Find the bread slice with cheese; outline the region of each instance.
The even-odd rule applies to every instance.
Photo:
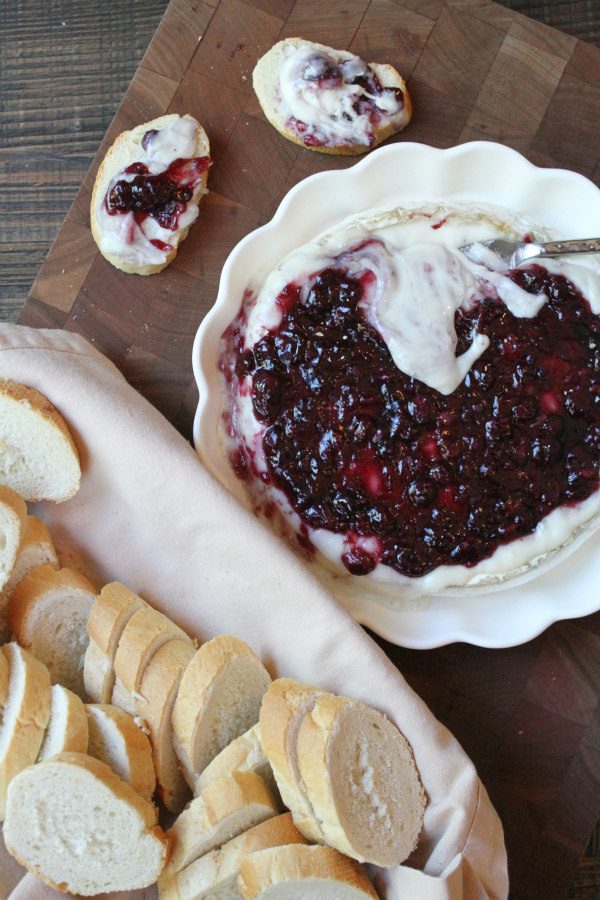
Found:
[[[77,448],[67,425],[58,411],[43,394],[29,387],[7,380],[0,380],[0,483],[14,489],[27,501],[48,501],[61,502],[73,496],[79,490],[81,470]]]
[[[324,838],[318,827],[311,801],[306,792],[300,772],[297,748],[298,733],[305,716],[312,710],[316,701],[324,692],[313,686],[288,678],[281,678],[273,681],[263,698],[260,713],[260,723],[261,745],[271,767],[284,804],[293,811],[296,824],[304,823],[303,833],[310,831],[310,839],[322,842]]]
[[[188,784],[193,788],[198,776],[223,748],[257,722],[262,698],[271,681],[269,674],[256,655],[244,641],[232,636],[224,635],[215,638],[200,647],[184,674],[174,707],[172,720],[175,737],[175,748]]]
[[[412,103],[405,81],[397,70],[388,64],[368,63],[369,74],[365,63],[353,53],[291,36],[279,42],[257,61],[253,74],[253,87],[266,118],[285,138],[306,149],[333,155],[355,155],[367,152],[406,127],[412,117]],[[383,90],[378,96],[373,94],[363,77],[362,84],[357,80],[344,83],[342,69],[344,65],[365,71],[367,78],[376,79]],[[335,84],[325,76],[321,85],[319,78],[303,79],[304,70],[315,63],[331,70],[335,68],[340,84]],[[371,103],[370,108],[360,112],[361,101]],[[293,56],[299,61],[297,71],[289,61]]]
[[[241,896],[247,900],[364,900],[368,898],[379,898],[377,893],[360,865],[331,848],[324,846],[291,845],[260,850],[244,858],[241,863],[238,885]]]
[[[136,700],[135,713],[143,722],[149,736],[157,782],[158,795],[163,804],[170,812],[179,813],[190,798],[190,790],[180,771],[173,745],[172,711],[183,673],[194,655],[194,647],[185,641],[174,639],[163,645],[154,655],[144,672]]]
[[[73,752],[86,753],[88,749],[88,720],[82,700],[74,693],[60,685],[54,684],[51,689],[51,706],[49,719],[41,746],[37,756],[37,763],[63,752]]]
[[[166,859],[168,842],[164,832],[156,825],[156,809],[118,777],[107,765],[87,755],[75,753],[63,753],[22,772],[11,783],[3,832],[7,849],[23,866],[49,886],[73,894],[87,896],[108,892],[133,890],[146,887],[157,880]]]
[[[263,821],[277,815],[278,810],[275,799],[261,778],[252,772],[241,773],[236,772],[215,780],[181,813],[168,833],[172,841],[171,852],[159,886],[167,886],[171,878],[195,860]]]
[[[68,568],[56,570],[49,565],[42,565],[33,569],[19,582],[10,599],[8,611],[9,621],[13,632],[20,644],[28,649],[48,667],[53,683],[60,683],[81,697],[84,696],[83,672],[84,658],[88,642],[87,620],[96,596],[96,589],[84,576]]]
[[[167,883],[161,884],[160,895],[161,900],[238,900],[241,896],[237,886],[240,866],[243,860],[251,854],[259,850],[278,846],[307,843],[295,827],[289,812],[260,823],[217,849],[201,857],[179,872]]]
[[[146,602],[120,582],[112,582],[102,588],[91,609],[88,621],[89,642],[84,661],[84,684],[87,697],[92,701],[98,703],[111,703],[115,684],[114,661],[119,641],[127,624],[135,612],[147,606]]]
[[[410,745],[395,725],[379,712],[361,703],[329,694],[324,694],[317,698],[311,711],[307,712],[298,731],[297,756],[300,773],[325,842],[357,860],[385,867],[393,867],[403,862],[416,846],[422,825],[425,806],[425,795]],[[310,838],[315,833],[294,817],[298,828]]]
[[[22,497],[10,487],[0,484],[0,590],[4,588],[9,580],[15,564],[26,526],[27,514],[27,507]]]
[[[8,638],[9,626],[6,617],[9,600],[15,587],[29,571],[40,565],[47,564],[56,569],[59,565],[57,553],[50,533],[44,522],[35,516],[27,516],[24,530],[16,559],[10,575],[4,587],[0,592],[0,640],[4,634]]]
[[[104,258],[117,268],[127,273],[149,275],[159,272],[175,258],[179,246],[186,237],[190,226],[198,215],[198,206],[207,189],[210,147],[208,138],[202,126],[190,115],[168,114],[120,134],[107,153],[97,173],[91,202],[90,215],[92,234]],[[154,196],[165,197],[159,205],[165,211],[165,205],[175,206],[181,188],[189,188],[190,197],[179,212],[174,215],[174,230],[166,221],[156,204],[145,205],[145,195],[153,191],[152,180],[163,174],[167,179],[171,162],[183,177],[176,177],[170,193],[166,196],[167,184],[159,184]],[[132,196],[127,209],[111,204],[111,193],[119,181],[122,187],[126,182],[137,184],[137,197]],[[139,166],[147,169],[147,173],[126,171]],[[150,178],[144,189],[144,179],[148,174]]]
[[[88,753],[111,767],[116,774],[146,800],[151,801],[155,789],[156,781],[149,738],[135,723],[131,716],[114,706],[101,704],[87,704],[84,709],[87,715],[89,734]]]
[[[43,739],[51,708],[51,689],[50,676],[46,667],[28,652],[14,643],[8,643],[0,649],[8,664],[9,672],[8,691],[0,725],[0,820],[4,820],[7,794],[10,783],[18,773],[35,762]]]
[[[194,793],[197,795],[216,778],[234,771],[252,771],[259,775],[276,794],[277,788],[273,773],[269,762],[263,751],[259,734],[259,725],[257,724],[226,746],[212,761],[200,775],[195,784]]]

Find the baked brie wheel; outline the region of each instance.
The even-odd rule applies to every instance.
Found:
[[[509,271],[483,246],[476,264],[459,251],[461,246],[495,237],[548,239],[552,234],[505,209],[433,204],[367,213],[348,220],[288,255],[264,281],[247,292],[240,314],[223,335],[221,353],[225,410],[222,437],[234,471],[244,480],[256,508],[274,522],[321,569],[355,584],[358,595],[366,577],[375,591],[396,598],[498,583],[528,574],[596,521],[600,502],[600,264],[593,256],[575,264],[570,257],[529,264]]]

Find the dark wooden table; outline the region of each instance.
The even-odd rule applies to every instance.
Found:
[[[51,5],[37,0],[0,0],[0,162],[1,172],[0,215],[1,267],[0,320],[15,321],[36,273],[166,6],[165,0],[117,0],[92,4],[87,0],[55,0]],[[600,753],[598,691],[600,663],[579,665],[580,658],[592,659],[600,638],[600,614],[583,622],[561,623],[524,648],[502,651],[471,650],[468,657],[473,676],[471,688],[464,690],[464,676],[439,699],[439,672],[448,673],[455,659],[465,659],[452,647],[430,654],[405,651],[380,642],[442,721],[459,734],[467,752],[471,752],[493,799],[500,782],[506,798],[506,780],[517,770],[527,780],[528,804],[523,806],[521,835],[526,839],[529,821],[544,815],[546,824],[541,841],[555,849],[555,871],[545,873],[548,883],[555,878],[561,885],[561,861],[578,850],[560,843],[560,817],[576,823],[579,835],[590,832],[593,801],[578,810],[569,795],[568,782],[560,795],[552,795],[553,767],[560,767],[562,758],[574,758],[572,776],[581,786]],[[600,0],[581,2],[510,0],[504,4],[600,46]],[[568,896],[600,898],[600,854],[595,835]],[[548,750],[530,763],[529,734],[547,735]],[[510,784],[511,812],[522,802],[523,784]],[[499,671],[511,673],[500,693],[497,688]],[[424,10],[430,0],[411,0],[415,10]],[[470,734],[466,725],[475,706],[478,712]],[[490,726],[482,754],[481,727]],[[561,685],[575,687],[576,701]],[[536,847],[529,854],[535,869]],[[263,0],[263,7],[269,10],[271,0]],[[589,777],[591,791],[598,782]]]

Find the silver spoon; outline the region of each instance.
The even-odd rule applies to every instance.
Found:
[[[516,268],[525,261],[539,258],[552,257],[569,254],[600,252],[600,238],[575,240],[557,241],[542,243],[512,241],[501,239],[492,239],[466,245],[459,248],[468,258],[475,262],[481,262],[482,258],[478,248],[484,247],[495,253],[508,268]]]

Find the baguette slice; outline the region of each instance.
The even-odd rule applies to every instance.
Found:
[[[50,533],[43,521],[34,516],[27,516],[24,531],[18,553],[10,576],[4,587],[0,592],[0,634],[3,630],[7,637],[9,630],[8,624],[5,620],[10,597],[16,586],[25,575],[34,568],[40,565],[47,564],[56,569],[59,565],[57,553]]]
[[[18,584],[10,599],[8,612],[10,625],[19,643],[28,649],[48,667],[53,683],[59,683],[67,687],[80,697],[84,697],[83,670],[84,658],[88,642],[87,624],[88,616],[96,595],[95,588],[84,576],[67,567],[56,571],[49,565],[42,565],[31,570]]]
[[[47,668],[30,654],[15,643],[3,645],[1,651],[9,664],[9,688],[0,728],[0,820],[4,820],[7,794],[10,783],[18,773],[35,762],[41,745],[51,709],[51,689],[50,678]]]
[[[164,644],[173,639],[178,639],[192,645],[191,639],[167,617],[149,606],[144,606],[136,611],[127,622],[119,641],[114,661],[114,670],[124,689],[131,694],[138,693],[145,669],[153,656]]]
[[[312,710],[305,715],[298,733],[297,746],[299,769],[326,843],[359,861],[389,867],[401,864],[416,846],[422,825],[426,799],[410,745],[395,725],[379,712],[363,704],[326,693],[317,699]],[[303,821],[295,821],[302,833],[307,834]]]
[[[125,783],[105,764],[84,754],[64,753],[24,771],[13,781],[9,790],[4,836],[7,849],[22,865],[48,885],[59,890],[86,896],[112,891],[123,891],[146,887],[156,881],[164,865],[168,844],[165,834],[156,824],[156,809]]]
[[[288,128],[289,111],[282,106],[279,79],[279,72],[284,46],[289,45],[299,49],[305,48],[317,54],[325,54],[340,62],[353,58],[355,54],[298,38],[291,37],[277,43],[257,62],[253,74],[253,87],[265,115],[273,127],[287,139],[306,149],[328,154],[341,155],[358,155],[373,149],[389,137],[405,128],[412,116],[412,104],[405,81],[396,69],[387,64],[368,63],[383,87],[401,90],[403,97],[403,108],[393,116],[384,118],[382,124],[374,126],[374,140],[371,144],[361,142],[358,136],[356,141],[335,144],[307,143],[296,133]]]
[[[260,850],[248,856],[241,862],[238,886],[242,897],[248,900],[345,900],[362,900],[379,897],[377,893],[361,867],[353,860],[349,859],[330,847],[294,845]]]
[[[134,163],[143,162],[145,155],[142,140],[147,133],[171,127],[181,118],[195,124],[195,142],[191,157],[208,157],[210,153],[209,140],[203,127],[190,115],[181,116],[170,114],[142,124],[121,134],[109,150],[98,171],[94,186],[90,210],[90,217],[92,234],[103,256],[113,265],[124,272],[142,275],[149,275],[159,272],[175,258],[179,244],[186,238],[190,225],[163,234],[163,242],[173,248],[169,251],[161,251],[145,242],[141,252],[132,242],[130,236],[115,247],[110,236],[105,234],[103,228],[103,214],[105,198],[113,179]],[[207,189],[208,169],[203,174],[199,184],[194,189],[189,204],[197,208]],[[126,216],[119,216],[125,223]],[[148,252],[152,258],[148,259]]]
[[[246,643],[235,637],[223,635],[203,644],[184,673],[172,716],[175,739],[175,749],[188,784],[193,788],[198,776],[223,748],[257,722],[262,698],[272,679],[258,658]]]
[[[50,716],[44,737],[37,758],[38,763],[61,753],[66,752],[86,753],[88,749],[88,722],[83,702],[77,695],[60,685],[54,684],[51,689],[51,705]]]
[[[111,702],[115,685],[114,662],[119,640],[127,624],[136,611],[148,606],[143,600],[122,584],[114,582],[103,587],[91,609],[88,621],[88,632],[90,639],[84,662],[84,684],[87,695],[91,701],[105,704]]]
[[[77,449],[64,419],[47,398],[37,391],[8,380],[0,380],[0,483],[11,487],[27,501],[48,501],[61,502],[70,498],[79,490],[81,471]]]
[[[324,692],[310,685],[288,678],[281,678],[272,682],[263,699],[260,712],[260,728],[262,748],[271,766],[284,804],[293,811],[296,825],[311,840],[323,842],[324,838],[317,821],[300,772],[297,749],[297,739],[299,730],[305,715],[311,711],[316,701]]]
[[[8,582],[14,567],[18,554],[20,545],[25,532],[27,516],[27,508],[24,500],[16,491],[0,483],[0,590],[2,590]]]
[[[250,772],[242,773],[235,772],[217,779],[210,785],[181,813],[168,833],[172,840],[172,851],[158,886],[166,887],[173,876],[195,860],[256,825],[276,815],[278,811],[275,799],[263,781],[255,774]]]
[[[226,746],[212,761],[200,775],[196,782],[194,790],[195,795],[199,795],[203,789],[216,778],[234,771],[253,771],[262,778],[273,792],[277,794],[277,787],[270,764],[264,753],[260,740],[258,723],[249,730]]]
[[[170,812],[179,813],[190,798],[190,791],[181,774],[173,746],[173,732],[171,718],[174,703],[184,671],[194,655],[194,648],[187,643],[179,640],[172,640],[161,647],[154,656],[145,670],[136,704],[136,715],[142,719],[148,729],[157,781],[158,794],[163,804]]]
[[[242,897],[237,886],[237,880],[241,863],[248,855],[262,849],[284,845],[301,844],[307,843],[295,827],[289,812],[260,823],[217,849],[199,858],[177,874],[167,885],[161,886],[160,894],[161,900],[210,900],[214,898],[221,900],[238,900]]]
[[[89,735],[88,754],[110,766],[121,779],[126,782],[141,796],[150,802],[154,793],[156,781],[149,739],[135,723],[131,716],[114,706],[98,704],[90,704],[85,706],[88,721]]]

